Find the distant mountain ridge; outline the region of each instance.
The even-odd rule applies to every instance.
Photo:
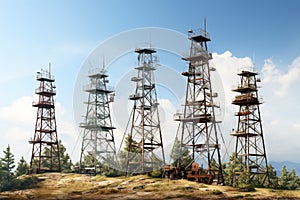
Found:
[[[290,170],[295,169],[296,172],[299,177],[300,177],[300,163],[299,163],[288,161],[279,162],[275,161],[270,161],[269,164],[271,164],[276,172],[277,176],[281,176],[282,167],[285,165],[288,171],[292,171]]]

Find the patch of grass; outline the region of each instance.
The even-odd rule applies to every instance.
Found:
[[[241,184],[238,186],[238,190],[241,192],[251,192],[255,191],[255,187],[249,184]]]
[[[165,182],[157,182],[150,184],[146,184],[145,186],[145,190],[143,191],[147,192],[162,191],[169,191],[171,187],[169,183]]]
[[[127,177],[127,179],[132,180],[146,179],[149,178],[147,175],[137,175],[135,176]]]
[[[190,186],[178,186],[174,188],[174,190],[178,190],[187,191],[193,191],[194,189],[194,187]]]
[[[177,194],[172,194],[168,195],[165,197],[166,199],[181,198],[187,198],[193,196],[191,194],[179,193],[175,193]]]
[[[108,186],[111,187],[117,187],[124,181],[118,180],[117,180],[114,182],[109,184]]]
[[[24,175],[16,178],[13,178],[9,181],[0,183],[0,192],[3,191],[10,191],[26,189],[31,188],[36,188],[39,181],[38,177],[30,175]]]
[[[159,183],[156,183],[151,185],[153,188],[159,188],[164,184]]]
[[[219,195],[223,194],[223,192],[217,189],[210,191],[213,192],[211,193],[215,195]]]
[[[107,179],[107,177],[102,175],[96,175],[96,176],[92,178],[94,180],[99,182],[102,181],[106,181]]]
[[[119,192],[119,190],[114,188],[104,188],[106,189],[102,189],[97,192],[97,193],[102,194],[114,194]]]
[[[208,188],[208,186],[202,183],[198,185],[200,186],[198,187],[203,188]]]

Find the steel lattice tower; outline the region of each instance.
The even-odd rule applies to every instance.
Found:
[[[258,96],[258,88],[257,83],[260,80],[255,77],[259,74],[254,72],[248,71],[243,71],[237,75],[241,76],[240,77],[240,83],[233,91],[241,93],[237,95],[231,103],[239,106],[239,111],[235,114],[238,118],[238,122],[237,129],[232,135],[236,138],[235,153],[234,162],[233,181],[237,181],[238,175],[242,172],[246,172],[247,178],[247,182],[252,183],[259,184],[263,184],[267,179],[269,183],[269,178],[267,160],[261,118],[259,105],[262,104],[262,100]]]
[[[35,131],[34,138],[30,139],[29,143],[33,145],[32,148],[32,154],[30,164],[31,173],[39,173],[47,171],[61,171],[60,155],[58,141],[55,114],[54,96],[56,95],[56,88],[54,84],[55,80],[50,71],[50,65],[49,67],[49,71],[45,70],[41,70],[41,72],[37,72],[36,79],[40,82],[40,86],[34,91],[39,97],[37,102],[33,102],[32,106],[37,108],[37,115],[35,127]]]
[[[130,127],[128,131],[128,136],[129,146],[127,154],[127,159],[126,174],[136,174],[149,172],[155,169],[160,169],[162,165],[164,165],[165,161],[162,137],[158,108],[157,96],[154,79],[154,72],[156,69],[157,63],[156,58],[153,54],[157,52],[151,48],[141,48],[134,51],[138,54],[138,64],[136,68],[137,72],[137,77],[132,77],[131,81],[135,82],[136,84],[135,94],[129,96],[129,99],[134,101],[133,109],[129,121]],[[162,161],[158,156],[162,156]]]
[[[94,168],[95,172],[100,165],[105,165],[109,167],[113,166],[116,160],[116,156],[115,143],[114,138],[113,129],[115,129],[112,125],[110,110],[109,104],[114,101],[114,92],[112,87],[107,86],[108,81],[106,71],[102,69],[97,68],[88,72],[88,76],[90,80],[89,84],[84,86],[84,91],[88,93],[88,101],[86,102],[87,106],[86,114],[84,117],[84,122],[79,124],[82,129],[83,127],[83,136],[81,152],[80,157],[80,168],[82,171],[86,167]]]
[[[213,101],[214,97],[217,97],[217,93],[212,92],[211,79],[211,71],[215,71],[215,68],[209,66],[209,61],[212,57],[207,48],[207,42],[211,41],[209,33],[202,29],[197,30],[189,30],[188,36],[191,41],[190,55],[181,59],[189,62],[188,71],[182,73],[187,79],[186,94],[183,112],[178,111],[174,116],[174,120],[179,121],[180,123],[178,128],[177,137],[179,139],[181,146],[181,153],[184,148],[189,150],[192,162],[184,165],[181,157],[178,158],[177,168],[183,168],[184,171],[191,170],[193,163],[201,164],[203,168],[200,173],[201,181],[210,182],[215,178],[220,185],[224,182],[223,178],[220,151],[220,146],[218,141],[217,124],[218,123],[215,118],[215,107],[217,107]]]

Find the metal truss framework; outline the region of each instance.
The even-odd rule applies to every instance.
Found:
[[[115,129],[112,125],[110,110],[109,104],[114,101],[114,92],[112,87],[107,86],[108,81],[106,72],[104,69],[96,68],[88,72],[88,76],[91,82],[83,87],[84,91],[88,93],[88,101],[84,103],[87,104],[87,108],[86,113],[84,117],[84,122],[80,123],[80,127],[83,128],[83,135],[81,151],[80,158],[80,169],[81,171],[87,168],[91,168],[95,170],[95,174],[97,172],[100,165],[104,165],[110,167],[114,167],[116,163],[116,157],[115,142],[114,138],[113,129]]]
[[[173,119],[180,122],[177,134],[177,137],[180,141],[181,145],[181,149],[186,148],[189,150],[192,162],[183,167],[181,158],[178,159],[177,167],[184,168],[185,171],[192,169],[192,163],[197,163],[203,165],[202,176],[211,180],[215,178],[220,185],[224,182],[222,170],[220,150],[220,146],[218,140],[217,123],[215,116],[215,108],[220,107],[213,103],[213,99],[219,94],[213,92],[211,84],[211,71],[215,71],[215,68],[209,66],[209,60],[212,59],[212,55],[208,51],[207,44],[210,40],[210,34],[202,29],[199,30],[189,30],[188,36],[191,41],[190,55],[182,58],[189,63],[188,71],[182,72],[182,75],[187,78],[186,94],[183,112],[178,110]]]
[[[33,102],[32,105],[33,107],[37,107],[37,115],[35,127],[35,132],[34,137],[29,140],[29,143],[32,144],[32,154],[30,164],[31,173],[39,173],[47,171],[61,171],[60,155],[59,148],[55,115],[54,97],[56,94],[56,88],[54,84],[55,80],[51,73],[49,68],[49,71],[45,70],[41,70],[41,72],[37,72],[36,79],[40,82],[40,86],[34,91],[39,97],[37,102]]]
[[[239,106],[239,111],[234,114],[238,117],[238,123],[237,128],[232,135],[236,138],[234,163],[233,174],[233,181],[237,181],[238,177],[242,172],[246,172],[247,176],[247,182],[252,183],[260,184],[264,184],[266,180],[269,182],[269,178],[267,160],[261,118],[260,113],[260,109],[259,105],[262,104],[262,100],[258,96],[258,88],[257,84],[260,80],[256,76],[259,74],[254,72],[248,71],[243,71],[237,75],[241,76],[240,77],[240,83],[233,91],[241,93],[235,97],[235,98],[232,102],[232,104]]]
[[[138,64],[136,68],[137,72],[137,77],[132,77],[131,81],[135,82],[136,86],[135,93],[129,96],[129,99],[134,101],[133,109],[128,123],[129,125],[128,134],[129,148],[127,154],[127,159],[126,174],[139,174],[149,172],[155,169],[160,169],[163,164],[164,166],[165,160],[161,129],[158,108],[157,96],[154,78],[154,71],[156,70],[157,62],[156,58],[153,54],[157,52],[151,48],[140,48],[135,50],[138,55]]]

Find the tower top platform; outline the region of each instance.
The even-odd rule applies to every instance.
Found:
[[[194,41],[197,42],[204,42],[211,41],[210,36],[210,34],[205,30],[201,29],[197,29],[193,30],[192,29],[188,30],[188,37],[189,39]]]
[[[157,53],[155,52],[157,51],[152,48],[136,48],[135,51],[137,53],[143,53],[148,54]]]
[[[88,72],[88,77],[91,78],[104,78],[108,77],[107,72],[105,69],[101,68],[92,68],[94,69],[90,69]]]
[[[241,72],[237,74],[240,76],[255,76],[259,74],[257,72],[245,71],[241,71]]]

